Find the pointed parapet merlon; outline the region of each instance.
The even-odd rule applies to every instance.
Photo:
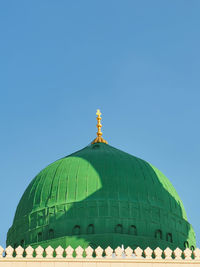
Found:
[[[187,248],[183,251],[177,247],[174,251],[167,247],[165,250],[160,249],[159,247],[153,250],[149,247],[143,250],[139,246],[134,250],[130,247],[125,248],[123,247],[118,247],[114,249],[110,247],[104,249],[99,246],[95,249],[90,246],[84,249],[80,246],[74,249],[69,245],[65,250],[63,247],[59,246],[55,249],[50,246],[44,249],[43,247],[39,246],[35,248],[29,246],[25,249],[20,246],[14,249],[10,245],[5,249],[0,246],[0,263],[5,260],[5,261],[12,260],[27,260],[31,259],[40,260],[53,260],[60,259],[77,261],[84,260],[82,261],[89,260],[98,261],[102,259],[107,260],[116,261],[120,259],[120,261],[125,259],[133,261],[137,261],[148,262],[149,260],[152,262],[156,261],[163,262],[187,262],[187,264],[194,262],[200,267],[200,249],[191,250]]]

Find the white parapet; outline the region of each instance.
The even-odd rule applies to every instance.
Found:
[[[34,249],[29,245],[25,250],[20,246],[15,249],[9,246],[4,250],[0,245],[0,267],[29,267],[27,266],[36,267],[49,267],[47,266],[56,267],[84,267],[88,266],[93,267],[116,267],[116,264],[120,264],[120,267],[137,267],[135,266],[144,267],[160,267],[158,266],[169,267],[173,266],[176,267],[183,265],[200,266],[200,250],[198,247],[193,251],[188,248],[182,251],[182,250],[178,248],[173,251],[169,248],[163,250],[159,248],[153,250],[149,247],[144,250],[138,247],[134,250],[129,247],[125,249],[120,247],[113,249],[109,247],[104,250],[99,246],[95,250],[90,247],[84,249],[80,246],[75,249],[69,246],[65,249],[60,246],[55,249],[49,246],[45,249],[40,246]]]

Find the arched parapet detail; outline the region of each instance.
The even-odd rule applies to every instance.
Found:
[[[139,262],[144,263],[149,263],[150,259],[152,264],[154,263],[161,263],[166,264],[166,260],[168,264],[172,263],[174,267],[176,267],[176,263],[179,264],[183,263],[192,264],[197,264],[197,266],[200,266],[200,249],[197,248],[193,250],[189,248],[182,250],[178,248],[172,250],[168,247],[163,250],[158,247],[154,250],[149,247],[142,249],[138,246],[134,251],[129,247],[123,247],[119,246],[115,249],[108,247],[105,249],[99,246],[94,249],[90,246],[86,248],[79,246],[76,248],[72,248],[70,245],[66,248],[59,246],[56,248],[49,246],[45,248],[41,246],[34,248],[29,246],[25,249],[19,246],[15,249],[9,245],[6,249],[0,246],[0,266],[1,267],[1,263],[5,261],[8,262],[9,260],[13,263],[12,266],[15,266],[14,262],[21,261],[28,262],[32,260],[36,259],[35,262],[50,261],[52,260],[54,262],[54,266],[56,267],[56,260],[57,258],[59,263],[62,258],[65,261],[74,261],[74,263],[81,263],[82,265],[81,258],[86,263],[88,258],[89,262],[91,261],[98,262],[102,260],[105,264],[105,258],[111,264],[112,262],[116,264],[120,259],[120,264],[125,263],[130,261],[133,265]]]

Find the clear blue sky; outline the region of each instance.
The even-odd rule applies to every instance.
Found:
[[[113,146],[149,161],[163,172],[172,182],[184,203],[189,220],[196,232],[198,246],[200,246],[200,217],[199,204],[200,176],[199,172],[200,160],[200,121],[200,0],[156,1],[152,0],[100,1],[67,1],[63,0],[11,1],[0,1],[0,111],[1,117],[0,126],[0,199],[1,207],[0,230],[0,245],[5,246],[6,233],[12,222],[17,204],[23,192],[33,177],[48,164],[85,146],[96,136],[96,109],[100,108],[103,115],[103,130],[105,139]]]

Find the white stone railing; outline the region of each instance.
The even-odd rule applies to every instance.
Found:
[[[183,251],[177,247],[173,252],[169,247],[164,250],[157,248],[153,250],[149,247],[144,250],[138,247],[134,251],[128,246],[125,250],[118,246],[114,251],[111,247],[107,247],[104,251],[101,247],[96,248],[95,250],[90,247],[84,249],[80,246],[75,249],[69,246],[65,250],[60,246],[55,249],[49,246],[45,249],[40,246],[34,249],[30,245],[24,250],[20,245],[14,250],[10,245],[4,250],[0,245],[0,262],[15,259],[26,260],[49,259],[55,260],[59,259],[76,261],[81,259],[82,261],[90,259],[97,260],[128,260],[135,261],[142,260],[143,262],[148,261],[174,261],[174,262],[178,261],[195,263],[195,262],[200,264],[200,250],[198,247],[193,251],[187,248]]]

